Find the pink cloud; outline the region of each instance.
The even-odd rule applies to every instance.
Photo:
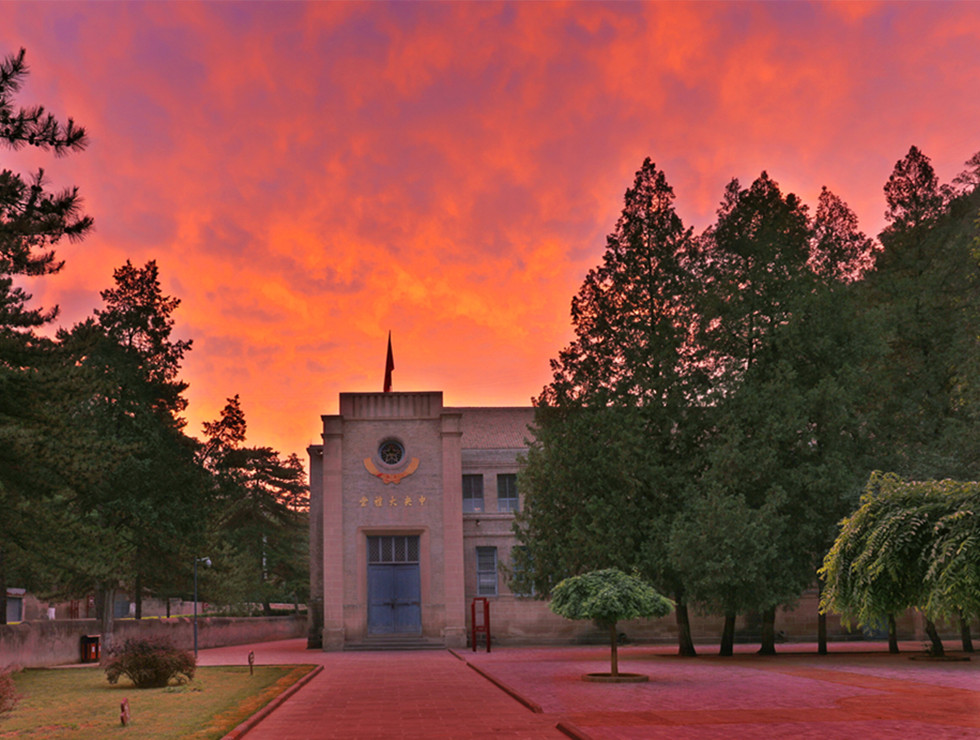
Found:
[[[579,3],[41,4],[0,1],[0,53],[26,46],[33,71],[21,96],[89,126],[90,150],[61,160],[0,150],[0,166],[46,166],[57,186],[79,185],[98,231],[82,245],[64,246],[65,272],[31,285],[40,305],[63,304],[63,324],[84,319],[124,259],[159,261],[165,288],[182,299],[177,330],[196,341],[184,368],[190,388],[189,430],[217,414],[228,396],[241,393],[252,441],[296,452],[317,438],[318,414],[334,411],[338,391],[380,388],[387,330],[394,330],[397,389],[442,389],[452,404],[525,404],[549,378],[548,362],[569,339],[568,304],[587,270],[597,263],[634,172],[648,154],[668,173],[682,218],[700,230],[711,222],[724,185],[732,176],[748,182],[763,170],[812,204],[824,184],[849,202],[870,234],[882,226],[882,183],[912,142],[925,149],[946,181],[979,146],[980,21],[969,4]]]

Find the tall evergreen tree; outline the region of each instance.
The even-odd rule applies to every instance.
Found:
[[[977,329],[980,324],[980,270],[976,250],[980,196],[976,189],[945,202],[928,158],[915,147],[899,162],[885,187],[889,205],[889,223],[880,235],[882,250],[868,279],[867,299],[879,316],[886,346],[875,369],[876,441],[876,466],[914,479],[973,478],[980,474],[980,450],[975,442],[980,415],[976,371],[980,366],[980,346]]]
[[[552,362],[553,380],[537,398],[536,433],[520,483],[528,504],[516,520],[516,531],[525,548],[517,551],[517,571],[532,579],[541,595],[562,578],[608,567],[637,569],[675,597],[681,653],[694,654],[683,586],[669,564],[666,545],[671,521],[680,509],[699,463],[700,411],[707,374],[696,345],[691,343],[696,297],[700,287],[697,245],[673,208],[674,194],[663,173],[647,158],[625,195],[623,212],[607,241],[602,264],[590,271],[572,305],[571,315],[576,337]],[[569,500],[568,477],[558,474],[573,449],[588,468],[574,482],[575,500]],[[551,527],[561,520],[575,529]]]
[[[834,523],[850,508],[848,494],[860,487],[862,430],[860,379],[868,332],[855,315],[851,285],[869,258],[870,241],[857,231],[854,216],[836,196],[824,190],[813,222],[803,204],[792,193],[785,196],[765,172],[745,190],[735,180],[727,187],[716,225],[705,235],[715,276],[704,313],[704,340],[716,367],[712,429],[701,493],[708,500],[730,496],[752,510],[768,512],[753,528],[766,527],[767,548],[753,548],[733,543],[734,550],[755,553],[756,560],[744,567],[766,576],[728,599],[762,614],[762,653],[773,653],[775,607],[793,601],[814,580],[816,568],[832,537]],[[729,532],[731,538],[753,537],[750,529]],[[725,626],[731,629],[733,615],[730,606]]]
[[[238,395],[228,399],[218,420],[204,423],[205,440],[201,452],[202,462],[213,475],[218,488],[210,522],[212,546],[222,556],[214,558],[214,579],[222,582],[221,600],[230,603],[262,603],[264,613],[270,614],[270,601],[305,598],[308,587],[308,516],[309,494],[304,467],[295,454],[283,459],[278,452],[266,447],[248,447],[244,445],[247,425]]]
[[[80,516],[92,516],[114,544],[104,561],[111,565],[98,573],[99,609],[106,633],[110,632],[112,601],[118,582],[129,583],[140,615],[143,589],[155,586],[154,577],[171,572],[192,557],[186,547],[202,539],[206,521],[201,512],[206,491],[196,457],[196,443],[181,431],[184,422],[177,414],[187,405],[181,394],[187,385],[178,379],[180,361],[191,342],[172,339],[173,313],[180,301],[162,294],[156,264],[152,261],[137,269],[128,262],[114,272],[115,286],[101,293],[107,307],[91,318],[57,336],[74,363],[91,379],[91,395],[81,422],[112,444],[115,452],[103,474],[78,491],[76,503]]]
[[[27,515],[43,516],[47,507],[38,504],[51,495],[63,469],[63,449],[51,442],[63,438],[64,420],[57,405],[71,380],[55,370],[59,364],[50,362],[51,344],[35,336],[33,330],[54,319],[56,308],[46,310],[29,306],[30,294],[14,282],[15,278],[28,279],[58,272],[64,263],[56,258],[54,248],[62,239],[79,240],[91,229],[92,219],[82,214],[77,188],[55,193],[47,190],[42,169],[27,178],[6,168],[0,170],[0,511],[0,555],[8,565],[0,570],[0,622],[5,621],[6,574],[16,572],[21,577],[39,562],[30,554],[38,548],[40,528]],[[85,131],[70,119],[64,125],[40,106],[16,107],[14,99],[28,73],[23,49],[0,60],[0,148],[34,147],[60,155],[83,149],[86,143]]]

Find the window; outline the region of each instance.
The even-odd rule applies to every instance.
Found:
[[[476,547],[477,559],[477,596],[496,596],[498,592],[497,579],[497,547]]]
[[[379,444],[378,455],[382,462],[387,465],[395,465],[399,463],[404,456],[404,447],[398,440],[392,439],[388,439]]]
[[[517,489],[517,474],[498,474],[497,478],[498,512],[517,512],[519,509],[519,503]]]
[[[484,511],[483,480],[482,474],[468,474],[462,476],[462,487],[463,513],[480,513]]]

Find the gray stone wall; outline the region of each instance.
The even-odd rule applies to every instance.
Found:
[[[37,667],[79,663],[81,658],[81,636],[98,634],[98,621],[93,619],[74,620],[46,620],[30,621],[12,625],[0,625],[0,669],[8,666]],[[304,616],[261,618],[198,617],[198,644],[200,649],[302,637],[307,632],[307,620]],[[185,617],[168,619],[119,620],[115,622],[112,637],[114,644],[120,644],[126,639],[138,637],[161,637],[169,639],[179,648],[193,650],[193,619]]]

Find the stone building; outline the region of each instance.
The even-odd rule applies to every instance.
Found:
[[[515,541],[510,526],[521,501],[517,491],[518,455],[524,450],[533,408],[464,408],[443,406],[442,392],[341,393],[339,414],[323,417],[323,444],[311,446],[311,536],[313,641],[328,650],[394,635],[458,647],[466,644],[467,615],[474,596],[492,597],[494,632],[519,633],[535,612],[548,622],[551,616],[542,603],[510,594],[503,573]]]

